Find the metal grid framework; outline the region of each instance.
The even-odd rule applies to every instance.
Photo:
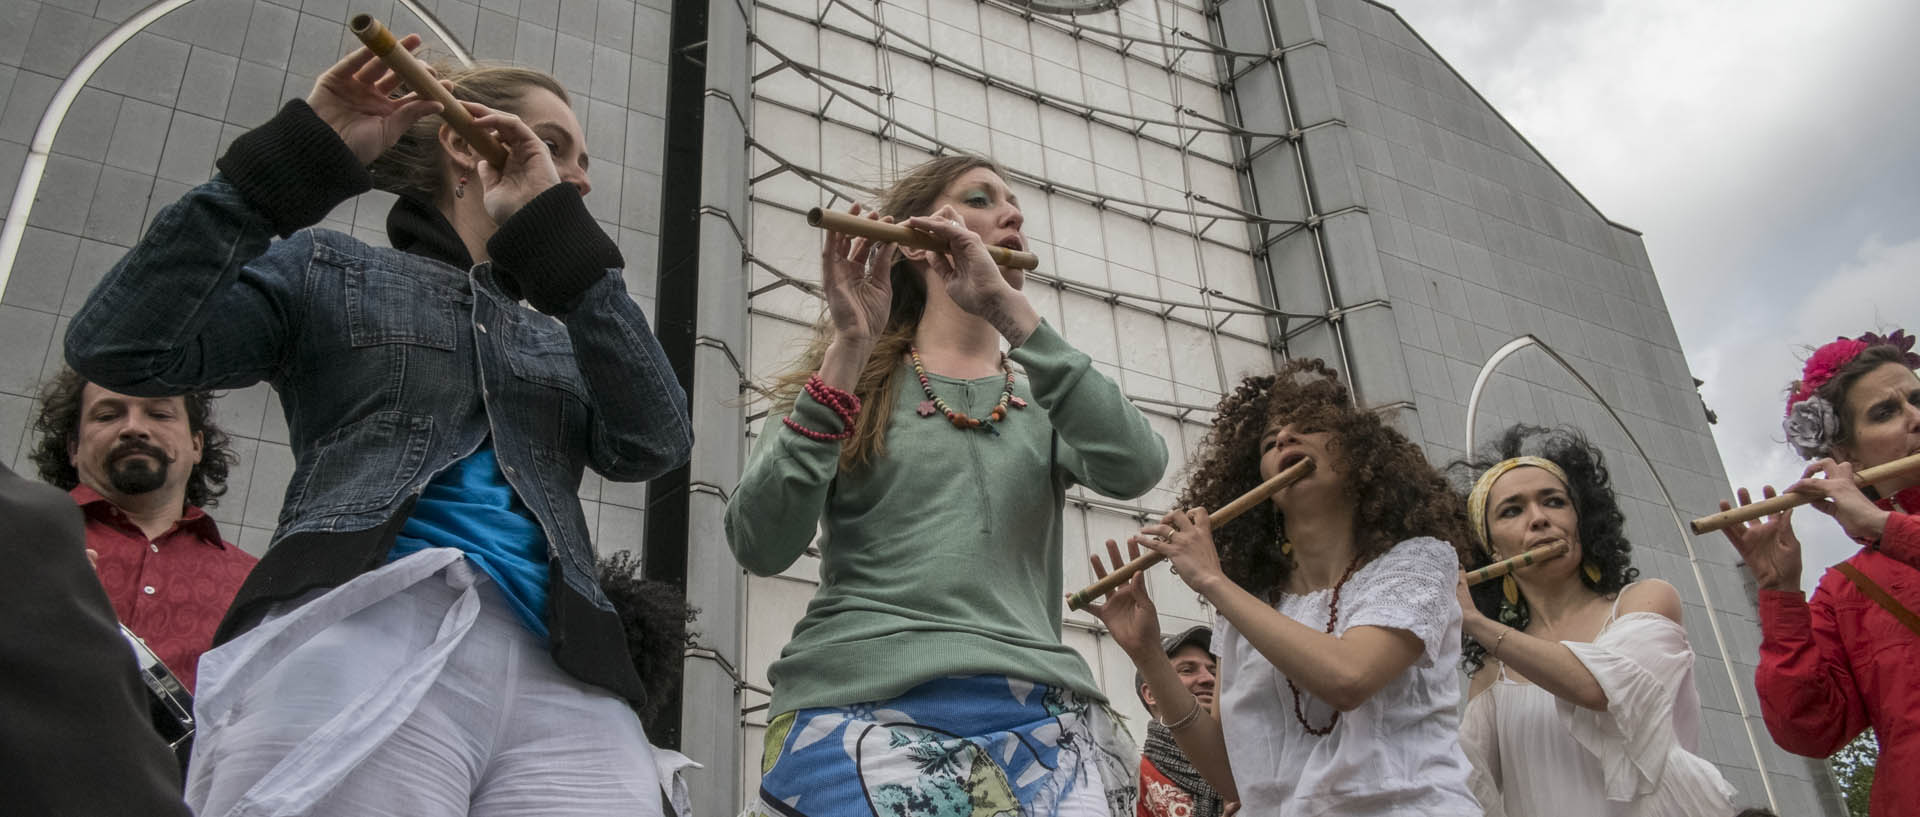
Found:
[[[733,108],[749,125],[749,216],[729,221],[749,271],[749,348],[734,356],[745,394],[792,363],[820,314],[817,261],[821,236],[800,217],[805,209],[867,200],[883,180],[932,156],[964,151],[991,155],[1007,168],[1041,266],[1026,288],[1036,307],[1124,389],[1168,442],[1172,462],[1159,487],[1133,504],[1076,491],[1066,520],[1068,584],[1091,578],[1085,556],[1107,538],[1121,538],[1169,505],[1188,457],[1207,430],[1223,385],[1249,372],[1269,369],[1298,333],[1329,325],[1334,312],[1291,312],[1275,302],[1263,258],[1271,242],[1318,230],[1304,183],[1291,191],[1300,219],[1263,218],[1247,205],[1242,172],[1248,152],[1299,151],[1301,133],[1244,130],[1227,89],[1234,71],[1279,70],[1278,54],[1230,52],[1210,45],[1216,23],[1203,6],[1175,0],[1136,0],[1109,11],[1064,19],[995,0],[757,0],[751,5],[752,99]],[[778,577],[748,579],[742,672],[744,752],[756,753],[767,714],[766,666],[777,654],[817,584],[818,559],[810,555]],[[1130,690],[1133,668],[1091,615],[1070,613],[1066,634],[1124,713],[1144,715]],[[1208,620],[1200,600],[1169,575],[1150,578],[1169,627]],[[755,405],[743,430],[751,438],[764,420],[764,405]],[[742,764],[748,778],[757,766],[749,756]]]

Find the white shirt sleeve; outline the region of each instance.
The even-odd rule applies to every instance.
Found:
[[[1655,790],[1676,745],[1673,710],[1677,686],[1687,679],[1693,657],[1683,627],[1658,613],[1644,612],[1621,616],[1592,643],[1562,642],[1583,663],[1607,695],[1607,710],[1596,712],[1559,699],[1557,708],[1577,742],[1600,760],[1608,799],[1628,800]]]
[[[1460,564],[1452,546],[1438,539],[1423,537],[1401,542],[1358,572],[1343,592],[1340,633],[1357,626],[1373,626],[1408,631],[1427,645],[1417,666],[1425,668],[1433,666],[1436,639],[1458,631],[1453,625],[1462,616],[1453,590]]]

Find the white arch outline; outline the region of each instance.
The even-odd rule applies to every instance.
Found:
[[[4,226],[0,228],[0,298],[4,296],[56,136],[73,102],[98,70],[119,48],[158,19],[188,4],[192,0],[158,0],[116,27],[82,57],[52,96],[35,131],[8,209]],[[429,32],[445,44],[463,66],[472,66],[472,58],[463,45],[453,38],[441,23],[414,0],[395,0],[423,22]]]
[[[1477,376],[1469,400],[1466,417],[1466,447],[1470,457],[1476,446],[1474,423],[1482,394],[1499,364],[1513,354],[1530,346],[1538,348],[1576,380],[1613,420],[1651,473],[1685,547],[1688,561],[1696,585],[1700,591],[1709,626],[1738,709],[1740,717],[1770,809],[1778,812],[1779,808],[1745,700],[1740,693],[1742,686],[1734,671],[1730,653],[1693,544],[1693,534],[1680,513],[1657,468],[1618,413],[1581,373],[1546,343],[1533,334],[1526,334],[1509,341],[1489,357]]]

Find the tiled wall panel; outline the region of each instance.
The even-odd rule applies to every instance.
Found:
[[[315,77],[356,44],[344,25],[351,12],[371,12],[398,32],[427,31],[408,4],[391,2],[192,0],[136,32],[88,79],[70,107],[53,113],[59,127],[0,309],[0,459],[25,472],[39,383],[62,365],[59,345],[66,319],[164,206],[212,174],[214,160],[233,138],[266,120],[289,98],[305,95]],[[479,8],[459,0],[423,0],[419,8],[439,21],[467,53],[480,60],[516,60],[554,73],[566,84],[588,138],[594,188],[587,204],[625,253],[627,289],[652,314],[665,90],[664,10],[629,0],[508,1]],[[57,87],[72,74],[81,57],[147,4],[130,2],[66,3],[13,0],[0,13],[0,180],[11,194],[34,133]],[[256,554],[265,551],[293,465],[279,401],[264,384],[227,393],[216,403],[216,420],[233,436],[240,461],[230,476],[227,494],[211,511],[226,536]],[[579,495],[602,552],[640,547],[644,486],[606,484],[589,473]],[[385,243],[385,215],[393,196],[375,191],[339,206],[320,225]],[[453,64],[452,50],[428,36],[434,57]]]

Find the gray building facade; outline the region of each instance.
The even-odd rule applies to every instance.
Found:
[[[1729,547],[1677,531],[1674,519],[1707,514],[1729,487],[1640,235],[1603,216],[1390,8],[1363,0],[1139,0],[1021,4],[1012,0],[483,0],[160,0],[10,0],[0,7],[0,190],[12,192],[0,241],[0,456],[19,471],[26,463],[37,383],[58,368],[66,318],[160,208],[206,177],[226,143],[298,95],[352,43],[343,21],[361,11],[425,36],[441,61],[506,60],[553,72],[571,91],[594,158],[591,208],[628,257],[627,288],[655,317],[693,397],[698,445],[690,467],[649,487],[587,479],[580,496],[601,551],[642,550],[702,608],[701,646],[689,652],[681,747],[708,767],[694,778],[700,813],[731,814],[755,790],[767,699],[765,673],[817,583],[817,560],[805,557],[782,577],[746,577],[726,551],[718,519],[766,411],[747,387],[783,370],[812,330],[820,236],[800,214],[862,198],[891,174],[937,152],[986,152],[1007,166],[1042,265],[1027,287],[1038,309],[1138,403],[1167,441],[1174,463],[1159,488],[1133,504],[1075,495],[1067,521],[1069,582],[1085,579],[1089,549],[1168,506],[1222,391],[1287,356],[1321,356],[1348,375],[1359,394],[1445,463],[1466,454],[1469,439],[1517,422],[1578,425],[1607,448],[1642,570],[1681,589],[1707,721],[1701,747],[1750,803],[1788,814],[1839,813],[1823,764],[1778,751],[1761,725],[1751,683],[1759,644],[1750,591]],[[257,553],[266,548],[293,463],[276,398],[258,385],[223,397],[217,410],[243,458],[215,515],[228,537]],[[1136,726],[1131,666],[1091,616],[1070,614],[1066,634]],[[338,208],[324,225],[382,242],[390,195],[373,192]],[[1150,578],[1169,626],[1209,620],[1210,612],[1173,577]],[[1489,359],[1526,335],[1537,339],[1481,377]]]

